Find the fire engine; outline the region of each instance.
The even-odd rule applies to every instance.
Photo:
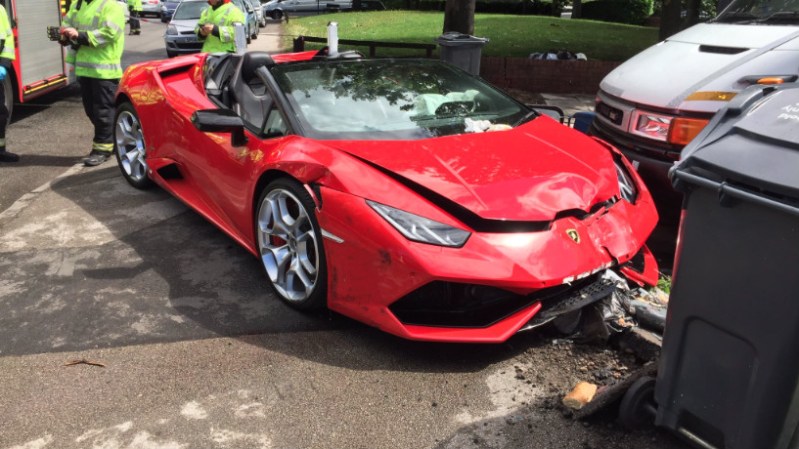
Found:
[[[69,71],[65,61],[65,51],[62,46],[50,41],[47,35],[47,26],[60,26],[62,17],[68,5],[68,0],[0,0],[4,5],[9,16],[16,45],[16,58],[13,64],[13,69],[3,82],[7,107],[11,112],[14,102],[24,103],[39,96],[65,87],[74,82],[74,72]]]

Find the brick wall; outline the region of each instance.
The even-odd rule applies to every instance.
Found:
[[[553,93],[570,93],[593,94],[597,92],[600,81],[621,62],[565,60],[548,61],[523,58],[495,57],[483,56],[480,63],[480,75],[490,82],[500,87],[519,89],[532,92]]]

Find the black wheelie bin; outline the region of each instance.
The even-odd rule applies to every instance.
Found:
[[[734,98],[686,149],[681,161],[669,172],[674,187],[685,194],[675,258],[673,280],[666,327],[654,391],[657,425],[671,430],[696,447],[726,449],[778,449],[799,448],[799,224],[799,84],[786,84],[778,86],[751,86]]]

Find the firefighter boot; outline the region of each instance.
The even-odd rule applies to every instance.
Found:
[[[87,157],[83,159],[84,165],[89,167],[93,166],[97,166],[105,162],[112,154],[111,152],[92,150]]]

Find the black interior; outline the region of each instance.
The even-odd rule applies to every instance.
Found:
[[[270,55],[265,52],[248,52],[243,55],[232,54],[216,55],[209,57],[207,64],[206,91],[210,99],[216,103],[219,107],[231,109],[241,116],[247,126],[257,132],[262,129],[266,116],[273,103],[272,98],[268,93],[264,81],[257,73],[258,67],[268,67],[275,64]]]

